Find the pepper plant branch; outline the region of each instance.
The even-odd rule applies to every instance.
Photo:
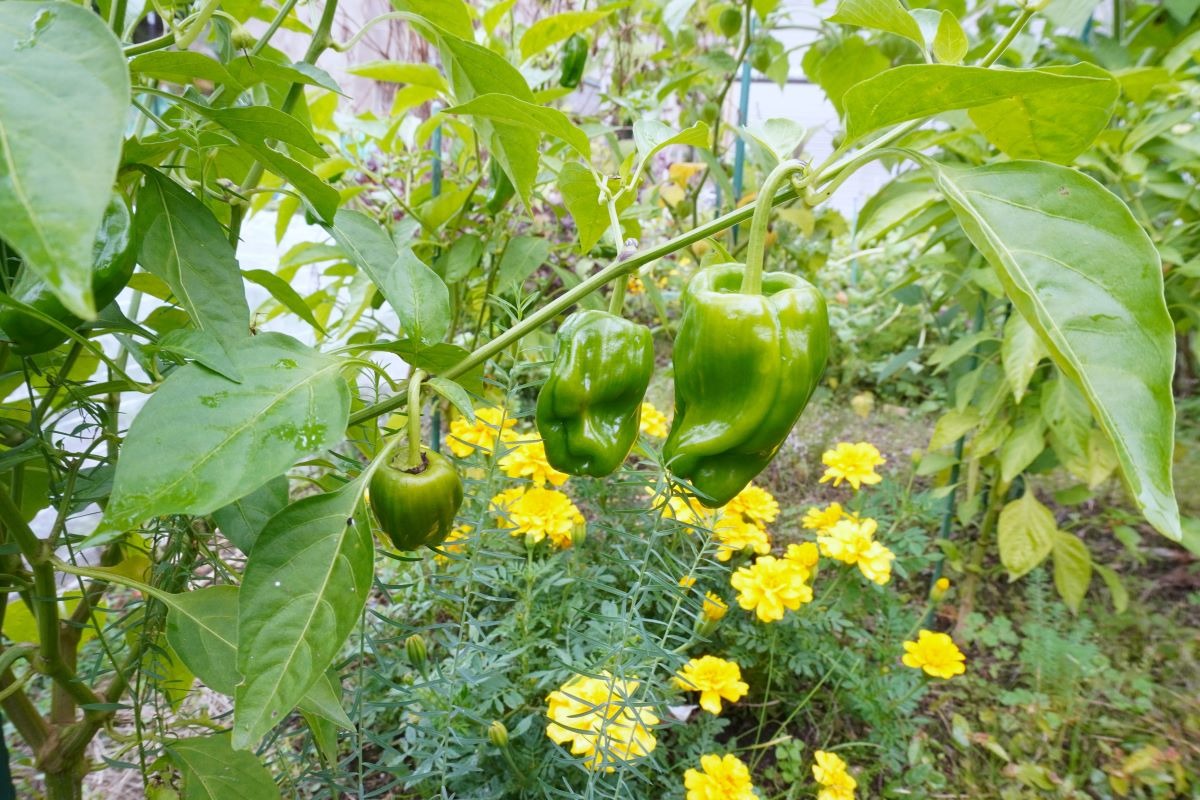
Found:
[[[409,380],[407,390],[407,431],[408,435],[406,467],[410,470],[414,470],[420,467],[422,462],[421,445],[421,422],[420,387],[425,374],[423,370],[417,369],[412,374]]]

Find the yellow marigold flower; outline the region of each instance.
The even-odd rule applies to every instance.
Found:
[[[837,443],[834,449],[826,451],[822,456],[822,463],[826,466],[826,470],[819,482],[833,481],[834,486],[840,486],[844,479],[857,491],[864,484],[870,485],[878,483],[883,479],[874,471],[874,467],[887,463],[874,445],[865,442],[853,443]]]
[[[620,680],[603,671],[601,679],[578,675],[547,696],[549,722],[545,733],[557,744],[570,744],[572,754],[587,756],[584,763],[591,768],[612,771],[614,761],[628,761],[643,757],[654,750],[657,741],[651,728],[661,721],[646,708],[634,704],[631,699],[639,684],[636,680]]]
[[[727,514],[740,515],[750,521],[762,526],[775,521],[779,515],[780,509],[776,500],[770,492],[760,487],[751,484],[746,487],[725,506],[724,510]]]
[[[872,544],[877,525],[875,520],[868,518],[863,520],[843,519],[827,529],[825,534],[817,536],[821,555],[854,565]]]
[[[880,585],[885,585],[890,581],[892,562],[895,557],[894,553],[887,547],[877,542],[872,542],[859,557],[856,563],[861,573],[869,580]]]
[[[857,783],[855,779],[847,772],[847,763],[834,753],[819,750],[814,753],[815,762],[812,768],[815,781],[823,787],[818,795],[818,800],[852,800]]]
[[[520,444],[503,456],[498,463],[501,469],[507,476],[515,478],[527,477],[540,486],[548,482],[554,486],[562,486],[570,476],[553,468],[548,462],[543,441],[539,439]]]
[[[714,522],[712,531],[718,545],[717,558],[721,561],[728,561],[735,553],[749,549],[760,555],[770,553],[770,543],[767,531],[756,524],[745,520],[741,516],[724,513]]]
[[[951,584],[947,578],[943,577],[937,580],[931,590],[930,596],[933,601],[940,601],[945,595],[949,589]]]
[[[685,691],[700,692],[699,706],[714,715],[720,715],[722,708],[722,699],[734,703],[747,694],[750,686],[741,680],[740,666],[735,662],[726,660],[713,656],[708,655],[691,659],[677,674],[674,679],[676,684]]]
[[[645,293],[645,286],[641,277],[637,275],[630,275],[627,281],[626,290],[629,295],[639,295]]]
[[[811,602],[813,598],[811,587],[806,584],[804,572],[792,562],[769,555],[760,557],[751,565],[741,567],[731,578],[731,584],[738,592],[737,602],[744,610],[754,610],[760,622],[770,622],[782,619],[786,610],[797,610],[801,604]]]
[[[756,800],[756,796],[747,765],[731,753],[721,756],[711,754],[702,756],[700,761],[701,771],[689,768],[685,773],[684,780],[687,791],[686,800]]]
[[[702,615],[707,621],[714,622],[720,621],[726,614],[728,610],[728,605],[718,596],[712,592],[706,592],[702,608]]]
[[[438,548],[442,552],[435,554],[435,563],[446,564],[451,560],[445,553],[461,554],[465,551],[467,542],[471,537],[473,526],[464,524],[455,527]]]
[[[653,405],[644,401],[641,405],[640,432],[654,438],[665,438],[669,430],[667,417]]]
[[[832,502],[824,509],[814,506],[809,508],[801,522],[802,528],[819,532],[824,532],[843,519],[851,516],[843,508],[840,503]]]
[[[680,186],[684,186],[693,175],[704,169],[705,165],[701,162],[675,162],[668,166],[668,178]]]
[[[469,423],[466,419],[459,417],[451,422],[447,445],[454,455],[464,459],[477,449],[486,454],[490,454],[498,438],[508,442],[515,436],[511,429],[515,427],[517,420],[506,416],[504,409],[496,407],[487,407],[476,410],[474,423]]]
[[[947,679],[965,672],[965,657],[950,637],[944,633],[920,630],[917,642],[907,641],[903,643],[906,653],[902,658],[903,664],[911,668],[921,669],[930,676]]]
[[[690,526],[700,526],[705,509],[693,498],[687,497],[677,493],[668,496],[655,492],[653,488],[646,487],[646,493],[652,497],[652,505],[655,510],[661,509],[665,518],[672,519]]]
[[[787,549],[784,558],[803,570],[807,579],[819,562],[819,555],[818,546],[811,541],[798,544],[790,544]]]
[[[685,575],[680,578],[678,582],[681,587],[688,590],[696,584],[696,577],[689,575]]]
[[[573,542],[573,533],[576,527],[584,524],[584,518],[568,496],[559,491],[540,487],[533,487],[526,489],[508,490],[497,495],[492,501],[493,506],[502,513],[501,523],[514,537],[528,536],[536,543],[548,537],[555,546],[562,548],[570,547]]]

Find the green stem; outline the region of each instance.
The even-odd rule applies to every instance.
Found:
[[[751,218],[759,204],[764,201],[760,200],[717,218],[706,224],[671,239],[661,245],[636,254],[629,259],[612,264],[540,308],[494,339],[477,348],[469,355],[439,375],[450,380],[469,372],[526,335],[544,324],[609,282],[615,277],[631,273],[643,266]],[[353,426],[402,407],[407,399],[402,395],[397,395],[374,404],[351,415],[349,424]],[[795,199],[799,193],[790,190],[768,200],[769,203],[778,204]]]
[[[411,470],[419,468],[422,462],[421,445],[421,418],[420,389],[425,373],[419,369],[414,371],[409,380],[407,391],[407,424],[408,438],[406,467]]]
[[[617,251],[617,262],[623,260],[627,254],[624,240],[622,234],[615,198],[609,197],[607,205],[610,221],[610,229],[614,245]],[[614,281],[612,294],[609,306],[609,314],[620,315],[623,307],[626,292],[627,276],[619,275]]]
[[[181,35],[176,35],[175,42],[178,50],[186,50],[193,44],[209,21],[213,14],[219,7],[222,0],[208,0],[196,15],[192,22]]]
[[[297,3],[297,0],[285,0],[278,12],[272,20],[268,27],[250,50],[250,55],[255,56],[259,54],[268,44]]]
[[[747,263],[740,291],[745,294],[760,294],[762,289],[762,275],[765,256],[765,241],[773,202],[757,204],[752,220],[748,244]],[[759,197],[774,198],[782,184],[790,180],[792,175],[803,172],[806,168],[806,164],[799,160],[784,160],[770,172],[759,191]]]
[[[989,67],[997,61],[1004,53],[1035,12],[1032,8],[1024,8],[1007,32],[979,62],[978,66]]]

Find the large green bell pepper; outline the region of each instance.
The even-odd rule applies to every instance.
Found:
[[[704,506],[724,506],[769,464],[802,412],[825,368],[830,338],[825,300],[815,286],[799,276],[776,272],[762,274],[762,294],[742,292],[744,268],[741,264],[724,264],[703,269],[691,279],[683,300],[683,313],[674,349],[676,406],[674,420],[662,453],[670,472],[691,484]]]
[[[641,405],[654,367],[654,352],[651,334],[647,328],[609,313],[587,309],[571,315],[558,330],[556,359],[537,401],[536,423],[544,443],[547,459],[555,469],[575,475],[605,476],[615,471],[627,457],[638,437]]]
[[[435,547],[441,544],[452,530],[456,514],[463,501],[462,482],[453,464],[441,454],[423,450],[421,464],[409,470],[395,463],[383,464],[373,475],[369,485],[369,502],[383,531],[387,534],[396,548],[403,551],[415,550],[422,546]]]
[[[69,328],[78,328],[83,321],[66,310],[45,281],[28,269],[21,267],[9,296],[45,316],[38,316],[8,305],[0,306],[0,339],[9,342],[13,352],[23,355],[32,355],[52,350],[69,337],[64,331],[47,321],[46,316]],[[114,194],[107,208],[93,246],[92,289],[96,308],[101,309],[113,301],[128,283],[134,272],[137,252],[130,210],[122,195]]]

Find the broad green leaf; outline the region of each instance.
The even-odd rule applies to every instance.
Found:
[[[1109,591],[1114,609],[1117,613],[1123,613],[1128,607],[1128,593],[1118,574],[1110,568],[1101,564],[1095,563],[1092,568],[1101,576]]]
[[[808,134],[807,130],[796,121],[784,118],[771,118],[741,130],[761,145],[778,160],[784,160],[792,157],[795,152],[804,142]]]
[[[935,166],[936,179],[971,241],[995,267],[1015,308],[1038,333],[1056,366],[1080,388],[1116,450],[1126,482],[1147,520],[1163,534],[1177,542],[1182,534],[1171,476],[1175,412],[1171,386],[1175,355],[1174,330],[1165,305],[1160,259],[1151,241],[1122,202],[1090,178],[1067,168],[1036,162],[1009,162],[964,170]]]
[[[1020,403],[1039,364],[1048,354],[1041,340],[1023,316],[1016,314],[1009,317],[1005,324],[1001,346],[1001,358],[1005,374],[1015,401]]]
[[[545,263],[550,254],[551,244],[547,238],[533,236],[514,236],[506,246],[497,270],[496,292],[503,293],[521,285],[531,275]]]
[[[1058,530],[1056,521],[1051,511],[1036,499],[1032,490],[1028,489],[1020,499],[1006,503],[999,516],[997,531],[997,541],[1001,562],[1009,573],[1010,581],[1018,579],[1039,565],[1053,551]]]
[[[586,253],[599,241],[610,226],[608,209],[601,199],[601,192],[591,171],[581,164],[573,161],[563,164],[558,177],[558,187],[568,211],[574,220],[578,233],[581,252]]]
[[[950,64],[960,64],[966,54],[969,47],[969,41],[963,29],[956,16],[950,10],[942,10],[932,45],[932,51],[939,62]]]
[[[481,117],[527,129],[538,134],[546,134],[562,140],[574,149],[586,160],[591,160],[591,148],[588,136],[563,113],[556,109],[524,101],[505,94],[485,94],[477,97],[466,103],[446,109],[444,113]]]
[[[1054,580],[1056,588],[1067,606],[1074,612],[1078,612],[1088,589],[1092,575],[1092,561],[1087,546],[1075,535],[1059,531],[1055,536],[1053,542],[1054,570]]]
[[[373,572],[373,542],[370,523],[365,514],[355,515],[370,474],[367,470],[360,477],[335,491],[302,498],[273,517],[260,535],[248,559],[238,601],[238,671],[243,677],[235,692],[234,745],[240,749],[251,748],[290,712],[325,672],[358,621],[371,584]]]
[[[1111,76],[1091,65],[1033,70],[1004,70],[946,64],[916,64],[892,68],[853,86],[844,95],[848,140],[856,140],[882,127],[958,109],[972,109],[997,104],[973,117],[988,140],[1003,150],[1023,151],[1035,146],[1042,157],[1067,162],[1088,146],[1107,123],[1120,85]]]
[[[457,382],[435,376],[427,380],[426,384],[453,405],[463,417],[467,418],[469,422],[474,423],[475,419],[472,402],[466,389]]]
[[[517,0],[500,0],[483,12],[482,17],[483,26],[488,35],[492,35],[502,19],[509,13]]]
[[[121,46],[101,18],[88,8],[66,2],[13,0],[0,4],[0,236],[18,251],[31,270],[42,277],[67,309],[85,320],[96,316],[92,295],[93,244],[110,198],[120,159],[130,100],[130,78]]]
[[[139,194],[135,221],[140,237],[139,263],[148,271],[165,282],[198,329],[211,332],[230,352],[249,336],[249,310],[235,253],[220,225],[209,209],[175,182],[157,172],[146,170],[145,184]]]
[[[888,32],[910,40],[923,50],[925,49],[925,39],[916,21],[899,0],[840,0],[835,13],[827,20],[830,22],[862,27]]]
[[[821,87],[839,115],[844,114],[844,98],[847,91],[853,86],[885,71],[891,66],[891,60],[880,48],[868,43],[860,37],[852,34],[825,51],[822,45],[811,46],[803,59],[802,64],[806,75]]]
[[[379,225],[358,211],[341,210],[337,214],[333,225],[327,228],[354,263],[368,275],[398,315],[404,334],[419,343],[430,344],[440,341],[448,330],[450,319],[448,289],[440,277],[416,257],[408,247],[399,248]]]
[[[338,761],[337,729],[332,723],[310,712],[301,711],[301,714],[309,728],[325,766],[332,767]]]
[[[1038,159],[1068,164],[1090,146],[1095,139],[1107,126],[1120,91],[1120,85],[1110,74],[1095,66],[1084,63],[1067,67],[1049,66],[1041,71],[1053,74],[1095,78],[1103,82],[1099,85],[1064,93],[1058,97],[1040,96],[1034,100],[1024,97],[1014,97],[970,109],[969,114],[984,136],[1012,159]]]
[[[289,480],[285,474],[272,479],[254,491],[226,506],[213,512],[213,518],[222,533],[244,553],[248,554],[266,522],[289,503]]]
[[[243,379],[241,372],[219,340],[209,332],[192,328],[182,328],[169,331],[160,338],[158,344],[159,348],[193,360],[234,382],[241,383]]]
[[[930,451],[939,450],[952,444],[967,434],[980,424],[982,420],[978,412],[972,410],[960,411],[956,409],[950,409],[938,419],[928,447]]]
[[[438,27],[457,37],[470,40],[474,36],[470,10],[464,0],[391,0],[392,6],[398,10],[418,15],[428,20]]]
[[[109,539],[149,518],[165,514],[205,515],[225,506],[286,471],[299,460],[340,443],[348,420],[349,390],[341,375],[342,361],[319,353],[282,333],[264,333],[246,340],[230,355],[245,379],[239,384],[201,367],[189,364],[174,371],[147,402],[132,423],[119,459],[111,500],[95,536]]]
[[[441,342],[428,347],[407,339],[390,342],[373,342],[361,348],[395,353],[411,366],[424,370],[432,374],[442,373],[460,363],[469,356],[468,351],[457,345]],[[457,376],[453,379],[472,392],[480,396],[484,392],[483,371],[480,365],[465,374]]]
[[[705,122],[698,122],[683,131],[677,132],[670,127],[656,120],[650,119],[640,119],[633,124],[633,135],[639,164],[633,173],[633,180],[637,181],[649,160],[666,147],[676,145],[708,148],[711,135],[709,127]]]
[[[551,46],[568,38],[574,34],[590,29],[610,14],[618,5],[591,11],[569,11],[542,18],[533,23],[521,37],[519,45],[522,61],[527,60]]]
[[[235,751],[230,745],[230,735],[226,734],[171,740],[165,746],[166,753],[182,773],[184,784],[182,800],[277,800],[282,796],[270,772],[253,753]]]
[[[1045,449],[1045,426],[1039,414],[1029,414],[1003,442],[1000,449],[1001,477],[1006,483],[1010,483],[1028,467]]]
[[[263,269],[241,270],[244,278],[266,289],[276,301],[291,311],[310,325],[316,330],[324,334],[325,330],[316,317],[312,309],[296,291],[289,282],[275,274]]]
[[[313,65],[302,63],[286,63],[275,58],[282,58],[282,53],[270,59],[263,54],[252,57],[240,56],[227,62],[226,66],[237,81],[247,88],[259,83],[278,85],[286,85],[297,83],[324,88],[335,93],[340,93],[340,88],[328,73]]]
[[[435,262],[434,267],[447,283],[452,286],[466,278],[479,263],[485,251],[485,243],[480,237],[474,234],[467,233],[458,235],[450,245]]]
[[[437,68],[431,64],[388,61],[370,61],[353,65],[346,70],[351,74],[378,81],[422,86],[444,92],[448,87],[445,79]]]
[[[158,51],[139,55],[130,61],[129,68],[131,72],[144,76],[181,84],[189,84],[196,80],[206,80],[218,84],[225,84],[235,91],[240,91],[242,87],[228,70],[218,61],[202,53],[191,51]]]

